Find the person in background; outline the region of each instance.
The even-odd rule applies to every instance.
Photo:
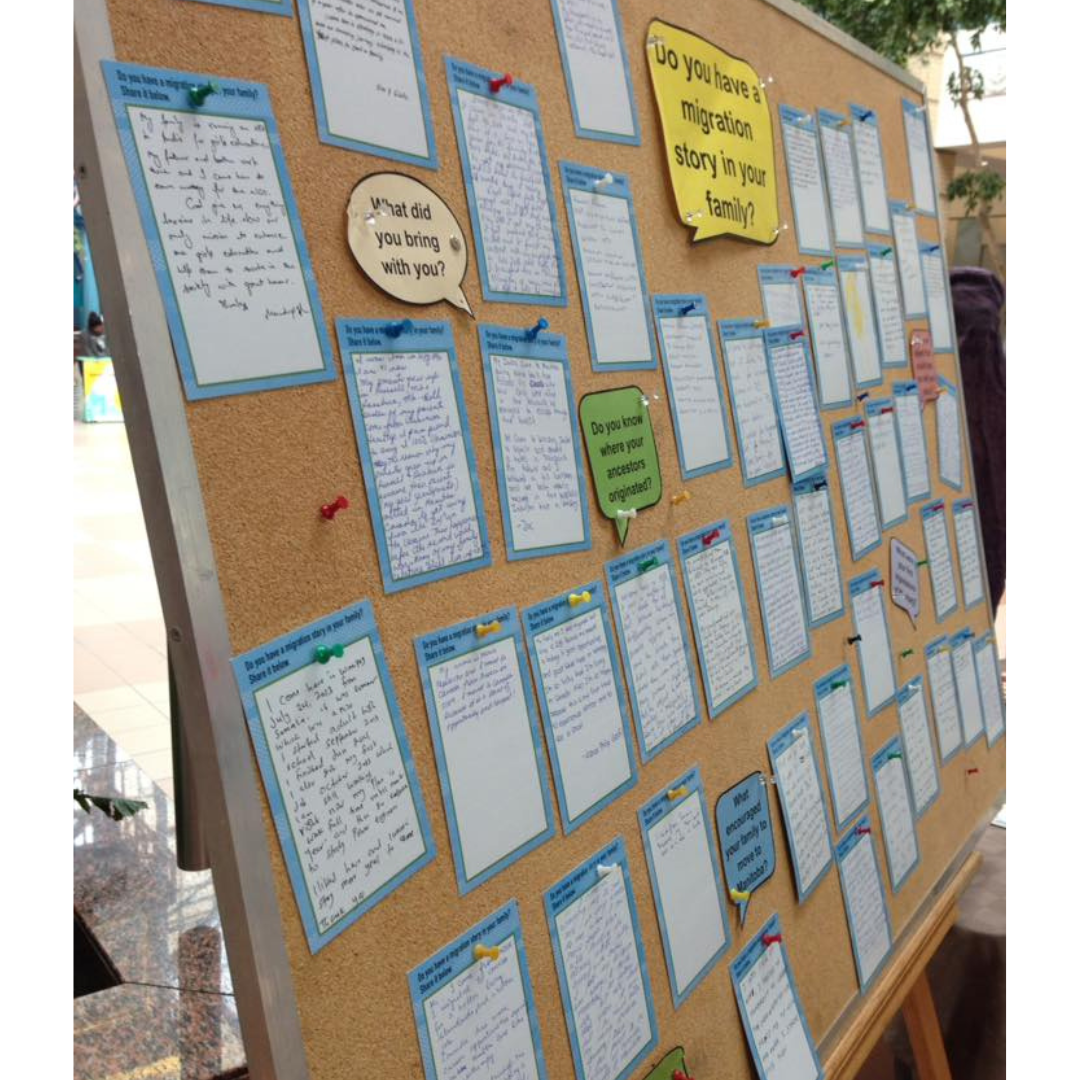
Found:
[[[98,357],[110,355],[108,345],[105,336],[105,325],[103,317],[98,312],[91,312],[87,321],[87,327],[80,335],[80,340],[77,344],[78,355]]]

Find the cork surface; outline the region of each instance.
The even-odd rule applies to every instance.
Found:
[[[440,164],[438,171],[410,168],[319,143],[298,20],[174,0],[109,0],[118,60],[267,83],[328,324],[338,317],[441,319],[454,329],[493,554],[492,567],[393,596],[384,596],[344,380],[327,383],[188,404],[188,417],[235,654],[362,598],[372,599],[435,837],[438,858],[318,954],[310,955],[267,807],[264,814],[311,1075],[318,1080],[423,1075],[405,973],[512,897],[519,903],[550,1080],[573,1077],[573,1065],[542,901],[543,891],[619,834],[625,838],[660,1032],[655,1059],[680,1044],[696,1077],[752,1077],[725,959],[675,1012],[635,812],[673,777],[697,764],[710,804],[740,777],[767,766],[766,740],[801,711],[813,712],[812,681],[854,656],[843,640],[852,633],[850,614],[812,632],[812,660],[770,682],[745,522],[749,513],[790,499],[786,479],[744,489],[738,466],[682,484],[662,371],[592,374],[557,162],[569,160],[630,175],[650,292],[704,292],[714,319],[761,314],[757,263],[799,263],[775,106],[845,110],[851,100],[879,111],[889,197],[912,198],[899,99],[913,92],[759,0],[729,0],[688,10],[670,0],[619,0],[643,142],[634,147],[576,139],[550,8],[543,0],[420,0],[415,4]],[[469,219],[444,71],[446,54],[513,75],[537,89],[568,280],[568,307],[556,309],[482,302],[474,256],[462,285],[480,322],[529,327],[542,313],[568,341],[575,395],[633,383],[662,398],[652,409],[666,497],[632,523],[627,549],[679,535],[721,517],[731,518],[750,611],[762,685],[716,721],[704,723],[641,769],[637,786],[568,838],[560,834],[465,898],[459,897],[413,645],[416,636],[510,603],[523,607],[602,576],[603,563],[619,553],[613,525],[601,516],[590,491],[592,550],[514,563],[507,562],[477,334],[470,317],[446,304],[416,310],[375,290],[356,265],[347,245],[345,209],[353,186],[366,174],[392,167],[435,187],[465,227]],[[752,63],[762,78],[770,74],[781,218],[792,226],[771,249],[722,238],[694,246],[676,218],[644,56],[645,27],[653,16],[667,17]],[[799,907],[785,843],[777,842],[777,873],[755,896],[745,932],[734,929],[731,957],[774,909],[778,913],[811,1030],[818,1040],[859,991],[836,871]],[[1004,739],[990,752],[982,740],[942,769],[942,794],[918,825],[921,863],[898,896],[888,896],[895,932],[901,931],[1006,784]],[[891,603],[887,612],[895,650],[914,648],[917,655],[897,664],[901,680],[926,671],[921,646],[940,633],[990,628],[988,609],[958,610],[942,624],[935,623],[928,578],[918,628]],[[834,461],[831,486],[844,582],[873,566],[887,573],[888,543],[852,565]],[[895,703],[865,724],[864,743],[870,755],[899,729]],[[921,553],[924,547],[917,507],[891,533]],[[938,482],[933,409],[925,414],[934,496],[960,497]],[[342,492],[353,505],[329,525],[317,508]],[[959,383],[955,356],[936,357],[942,374]],[[918,219],[922,239],[939,241],[936,220]],[[673,508],[667,496],[687,486],[693,498]],[[965,494],[971,494],[970,456],[965,449]],[[885,866],[872,799],[878,859]],[[779,828],[780,810],[772,789],[772,815]],[[912,376],[897,368],[885,381]]]

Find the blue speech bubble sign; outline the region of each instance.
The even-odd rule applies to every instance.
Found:
[[[738,907],[740,926],[744,925],[750,898],[737,898],[734,893],[751,894],[773,875],[775,868],[775,843],[765,779],[762,773],[756,771],[722,794],[716,803],[716,818],[721,852],[730,899]]]

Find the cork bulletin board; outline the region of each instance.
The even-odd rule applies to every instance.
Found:
[[[778,841],[776,872],[755,895],[745,929],[732,917],[732,949],[677,1011],[667,990],[665,961],[637,819],[638,808],[678,776],[699,767],[710,810],[721,793],[754,770],[769,771],[766,741],[801,712],[809,711],[820,755],[812,683],[845,661],[859,680],[850,614],[812,631],[812,659],[770,680],[745,520],[755,511],[791,501],[787,478],[746,488],[738,466],[682,481],[663,371],[593,372],[557,162],[565,159],[629,176],[650,293],[704,292],[714,319],[762,316],[756,267],[763,262],[800,265],[776,106],[845,111],[852,100],[878,111],[889,199],[913,200],[900,100],[922,101],[910,86],[764,0],[735,0],[689,8],[670,0],[619,0],[641,137],[640,147],[577,138],[550,7],[546,0],[417,0],[415,5],[439,163],[435,172],[320,143],[298,19],[181,0],[107,0],[116,60],[264,83],[269,90],[328,328],[337,318],[438,319],[452,327],[492,552],[492,566],[393,595],[384,592],[339,354],[333,381],[184,404],[233,656],[363,599],[371,601],[432,827],[436,858],[314,956],[308,946],[265,796],[261,809],[309,1072],[316,1080],[423,1075],[407,979],[410,970],[511,900],[518,901],[544,1056],[551,1080],[572,1079],[574,1070],[543,901],[544,892],[617,837],[625,842],[660,1035],[651,1065],[680,1045],[696,1078],[754,1076],[726,968],[763,921],[776,911],[811,1031],[819,1043],[860,993],[836,870],[799,906],[786,845]],[[638,784],[568,836],[558,827],[554,837],[466,896],[459,895],[414,644],[416,637],[512,605],[523,608],[603,577],[604,564],[624,551],[675,538],[723,517],[730,519],[750,615],[761,685],[714,721],[706,720],[639,768]],[[464,226],[470,220],[444,69],[445,55],[507,73],[536,88],[567,276],[568,305],[546,309],[483,300],[474,259],[462,284],[477,319],[450,305],[412,308],[377,290],[361,273],[346,242],[346,206],[362,177],[393,167],[435,188]],[[476,323],[528,328],[542,314],[567,341],[575,397],[635,383],[649,396],[665,496],[633,521],[625,550],[589,490],[592,549],[513,563],[507,557]],[[656,16],[680,24],[751,63],[769,85],[783,233],[768,247],[720,238],[694,245],[676,215],[645,58],[646,26]],[[921,861],[897,896],[885,887],[895,936],[899,936],[1005,789],[1005,739],[990,749],[982,739],[940,767],[941,795],[917,824]],[[894,651],[915,650],[897,669],[900,683],[925,672],[923,648],[933,638],[970,627],[977,637],[993,627],[988,607],[958,610],[938,624],[923,577],[923,609],[916,626],[893,604],[886,605]],[[875,567],[888,576],[889,537],[921,553],[925,545],[917,506],[866,559],[851,562],[831,437],[826,434],[842,582]],[[900,730],[895,702],[867,721],[860,689],[858,710],[868,757]],[[939,482],[933,408],[924,413],[933,498],[961,496]],[[352,504],[327,527],[317,509],[340,492]],[[919,239],[941,244],[940,218],[918,217]],[[939,373],[959,385],[957,356],[938,354]],[[964,495],[974,497],[964,424]],[[870,799],[879,862],[885,874],[875,800]],[[692,497],[673,506],[669,496],[685,487]],[[780,807],[772,789],[772,818],[779,829]],[[895,369],[885,378],[913,378],[911,370]],[[825,426],[853,411],[824,414]],[[927,322],[911,320],[906,336]]]

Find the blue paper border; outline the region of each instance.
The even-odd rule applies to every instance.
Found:
[[[902,447],[899,436],[899,427],[895,411],[895,401],[890,397],[868,399],[865,403],[865,413],[867,424],[868,443],[874,476],[874,488],[878,503],[878,513],[879,525],[882,532],[889,530],[907,521],[908,517],[907,507],[911,504],[907,489],[906,477],[904,471]],[[879,417],[884,414],[892,416],[891,424],[900,473],[900,478],[903,495],[904,511],[901,516],[888,521],[884,521],[884,512],[877,475],[878,464],[873,449],[873,438],[870,432],[870,419]]]
[[[733,448],[727,421],[725,397],[719,374],[716,351],[711,328],[712,322],[707,300],[703,294],[652,294],[653,317],[674,428],[681,474],[685,480],[729,468],[733,463]],[[664,319],[680,319],[702,318],[712,360],[712,372],[716,383],[720,424],[727,452],[727,457],[694,469],[687,469],[679,413],[667,358],[665,341],[661,324]],[[692,303],[694,310],[684,316],[683,311]]]
[[[870,275],[871,291],[874,308],[882,369],[910,369],[910,363],[903,301],[901,293],[902,289],[894,246],[875,243],[867,243],[866,247],[868,270]],[[873,280],[873,275],[870,267],[874,259],[884,262],[892,261],[894,273],[896,300],[901,319],[901,324],[904,341],[903,354],[899,360],[886,358],[886,343],[880,306],[878,298],[878,290]]]
[[[507,557],[509,561],[590,550],[592,545],[580,429],[575,413],[576,401],[571,380],[570,365],[566,339],[564,335],[486,324],[477,324],[486,392]],[[512,520],[506,488],[501,431],[492,378],[492,354],[559,364],[562,368],[568,408],[568,417],[577,475],[583,537],[581,541],[539,548],[518,548],[514,546]]]
[[[935,610],[935,620],[939,625],[959,609],[959,594],[949,538],[948,521],[945,515],[945,503],[943,499],[932,500],[921,508],[920,513],[927,564]],[[951,607],[941,611],[934,582],[933,566],[930,561],[930,552],[927,531],[927,521],[938,514],[942,515],[942,526],[944,530],[946,551],[948,556],[948,570],[953,586],[954,601]]]
[[[426,1080],[452,1080],[445,1076],[440,1079],[434,1060],[425,1009],[426,999],[475,964],[489,962],[483,959],[476,960],[473,950],[478,945],[497,946],[509,936],[515,939],[515,954],[518,959],[524,1000],[528,1016],[538,1080],[547,1080],[547,1073],[517,901],[512,899],[485,919],[476,924],[427,960],[413,968],[407,976]],[[437,980],[435,984],[427,986],[424,978]]]
[[[929,642],[924,649],[924,654],[927,670],[926,682],[930,692],[929,696],[933,712],[941,769],[953,760],[964,746],[963,727],[959,704],[959,700],[951,658],[951,650],[948,635],[942,635]],[[933,681],[930,676],[930,660],[942,651],[947,652],[947,670],[956,716],[956,724],[959,737],[955,747],[948,754],[944,753],[936,698],[933,692]]]
[[[981,606],[985,603],[985,595],[986,591],[984,570],[985,566],[981,525],[976,505],[971,497],[953,500],[952,507],[953,530],[956,543],[958,562],[960,566],[961,591],[965,610]],[[960,553],[957,519],[960,515],[968,512],[972,514],[975,537],[975,549],[978,562],[979,596],[968,603],[964,586],[963,559]]]
[[[889,217],[889,201],[886,180],[887,173],[877,111],[855,103],[849,103],[848,108],[852,124],[852,145],[856,168],[856,178],[862,206],[864,231],[868,234],[879,235],[889,235],[891,231],[891,219],[884,229],[872,227],[867,223],[866,200],[859,159],[855,129],[856,124],[864,124],[873,129],[878,147],[877,154],[882,176],[881,190],[886,210],[886,217]]]
[[[813,351],[819,409],[823,412],[850,407],[854,404],[853,377],[845,314],[835,265],[829,266],[809,266],[805,268],[802,279],[804,309]],[[848,395],[844,398],[828,402],[824,401],[823,395],[818,343],[815,324],[810,314],[809,304],[806,298],[806,290],[808,283],[820,287],[830,287],[836,292],[836,301],[844,353],[844,368],[848,385]]]
[[[932,493],[931,473],[922,404],[919,398],[918,382],[914,380],[900,380],[892,383],[892,396],[895,404],[898,397],[914,397],[916,401],[927,480],[926,490],[916,492],[911,490],[906,465],[907,458],[903,451],[903,440],[900,434],[899,415],[896,423],[898,439],[900,440],[901,460],[904,473],[905,486],[909,506],[917,504],[931,497]]]
[[[897,689],[897,676],[895,658],[886,605],[884,601],[884,576],[876,567],[849,580],[849,596],[852,601],[852,616],[854,622],[855,616],[854,597],[875,587],[875,582],[881,582],[880,587],[882,591],[880,600],[890,666],[894,688],[892,693],[874,708],[870,709],[867,693],[867,685],[862,655],[863,643],[860,639],[856,644],[857,656],[863,689],[866,718],[870,720],[895,700]],[[859,627],[854,625],[854,634],[861,634]]]
[[[978,677],[974,654],[974,633],[969,627],[961,630],[949,637],[950,658],[952,663],[953,679],[956,695],[962,743],[966,751],[978,742],[980,736],[985,738],[986,734],[985,716],[983,714],[981,700],[981,691],[977,694],[979,705],[979,731],[972,739],[968,740],[965,733],[962,699],[958,681],[955,670],[957,649],[969,645],[972,650],[972,666],[975,673],[975,683],[978,692]]]
[[[635,209],[628,176],[564,160],[558,163],[572,245],[576,272],[586,328],[592,370],[596,372],[642,370],[654,370],[657,366],[657,355],[642,250]],[[583,258],[579,242],[571,197],[571,191],[579,191],[600,198],[606,197],[623,199],[628,205],[628,217],[634,245],[647,342],[650,356],[649,360],[638,360],[601,363],[598,358]],[[611,182],[598,186],[607,176],[611,176]]]
[[[832,225],[832,234],[835,248],[858,249],[865,247],[865,220],[862,202],[862,193],[853,135],[849,129],[852,122],[848,117],[828,109],[819,107],[817,111],[819,138],[821,142],[821,157],[828,195],[828,204]],[[833,185],[830,180],[823,143],[822,134],[825,128],[838,132],[846,138],[851,162],[852,174],[859,219],[859,235],[857,239],[840,238],[837,231],[836,212],[833,195]]]
[[[889,207],[893,244],[897,257],[898,282],[900,286],[901,303],[906,320],[926,319],[928,315],[928,305],[926,300],[925,283],[922,268],[921,257],[918,250],[920,240],[918,233],[916,213],[904,201],[889,199]],[[903,279],[900,268],[901,260],[896,237],[896,227],[895,220],[897,216],[912,219],[915,236],[916,254],[918,274],[922,299],[922,310],[909,310],[903,287]]]
[[[300,627],[233,658],[231,662],[273,820],[310,951],[315,954],[435,858],[436,851],[429,820],[397,698],[384,653],[371,601],[364,600]],[[421,856],[368,896],[327,930],[320,931],[273,760],[254,693],[302,669],[318,663],[314,656],[315,643],[348,647],[364,639],[369,640],[423,840],[424,851]],[[273,667],[265,666],[262,671],[275,677],[266,683],[250,674],[246,665],[271,652],[276,654]],[[301,652],[299,646],[302,641],[312,641],[311,647]],[[353,623],[334,629],[335,622]]]
[[[908,700],[919,694],[922,700],[923,712],[927,722],[927,733],[930,744],[930,756],[936,784],[935,793],[922,809],[918,807],[912,784],[911,792],[916,821],[920,820],[941,795],[941,782],[940,773],[934,751],[933,742],[929,732],[929,711],[927,704],[923,678],[921,674],[914,677],[897,690],[898,726],[905,756],[905,764],[909,759],[908,743],[901,717],[901,710]]]
[[[915,815],[909,775],[900,737],[898,733],[891,737],[871,758],[871,769],[874,779],[875,794],[879,819],[882,823],[882,840],[886,858],[889,867],[891,892],[896,895],[921,863],[921,849],[919,844],[917,830],[918,820]],[[879,767],[884,767],[893,753],[900,754],[900,766],[904,780],[916,852],[916,858],[897,882],[893,880],[894,873],[889,854],[889,846],[885,839],[878,775]]]
[[[929,125],[926,106],[919,106],[905,98],[901,98],[902,111],[901,124],[904,137],[905,153],[908,160],[912,197],[912,204],[915,208],[915,212],[921,216],[937,219],[937,207],[929,209],[916,206],[914,168],[911,158],[911,150],[904,121],[905,114],[918,115],[925,129],[929,171],[931,180],[931,187],[936,190],[937,179],[933,159],[935,148]]]
[[[845,611],[843,580],[840,564],[836,525],[826,470],[822,470],[792,485],[792,516],[797,539],[799,561],[803,580],[804,594],[806,598],[807,617],[810,630],[816,629],[842,616]],[[826,491],[826,504],[830,529],[832,533],[832,547],[840,598],[839,607],[817,618],[813,618],[810,609],[810,587],[802,535],[799,525],[799,517],[797,508],[800,497],[815,493],[823,489]]]
[[[642,839],[663,946],[672,997],[676,1009],[681,1006],[727,952],[731,945],[731,932],[726,910],[727,906],[712,827],[712,818],[706,803],[702,778],[698,767],[694,766],[637,810]],[[724,943],[704,964],[682,993],[677,990],[667,922],[663,909],[659,884],[648,832],[677,807],[693,796],[698,799],[705,842],[711,861],[723,931]],[[668,793],[687,787],[686,793],[671,800]]]
[[[658,1027],[643,946],[643,942],[625,846],[620,835],[613,841],[544,893],[544,906],[550,933],[567,1029],[577,1077],[584,1078],[583,1063],[556,920],[556,916],[584,895],[601,880],[597,867],[599,863],[620,868],[623,876],[631,925],[636,944],[641,979],[650,1023],[651,1038],[642,1049],[620,1072],[614,1080],[626,1080],[656,1047],[658,1040]]]
[[[460,895],[466,895],[554,836],[555,828],[539,728],[516,607],[507,607],[415,638],[414,644],[435,755]],[[513,640],[533,746],[538,781],[544,805],[546,827],[512,851],[479,872],[470,880],[466,875],[456,813],[440,727],[430,676],[430,667],[497,644],[508,638]],[[501,627],[479,640],[476,635],[476,625],[498,621]]]
[[[567,307],[567,282],[547,153],[536,92],[531,85],[516,80],[498,91],[498,100],[502,104],[526,109],[533,116],[539,156],[546,191],[560,290],[558,294],[507,293],[495,290],[489,280],[483,236],[457,91],[463,90],[491,100],[494,96],[489,87],[491,80],[501,78],[502,72],[490,71],[456,58],[446,55],[444,59],[451,107],[477,257],[483,299],[490,302],[502,302],[557,307]]]
[[[705,525],[678,538],[677,543],[682,568],[684,588],[690,612],[691,624],[704,686],[707,708],[710,718],[714,718],[746,696],[758,686],[759,680],[753,636],[745,593],[732,533],[728,518]],[[688,561],[714,545],[729,543],[751,663],[751,680],[720,703],[712,702],[705,656],[698,627],[698,619],[687,565]],[[718,531],[720,535],[706,545],[704,537]]]
[[[764,319],[770,320],[765,300],[765,294],[764,289],[766,285],[787,285],[795,290],[797,302],[801,316],[801,321],[798,325],[805,329],[806,319],[801,288],[799,282],[797,272],[800,268],[793,265],[759,264],[756,269]],[[771,323],[767,321],[765,329],[770,328]]]
[[[852,379],[857,390],[866,390],[882,385],[884,381],[884,367],[881,341],[878,331],[873,285],[870,274],[868,257],[864,254],[837,256],[836,263],[840,285],[841,308],[847,336]],[[845,273],[864,273],[866,277],[867,289],[874,318],[868,321],[873,333],[878,373],[875,377],[868,380],[860,381],[857,374],[854,354],[855,350],[851,337],[848,310],[843,283],[843,275]]]
[[[221,6],[289,17],[293,15],[291,0],[239,0],[194,0],[208,5]]]
[[[638,776],[626,700],[626,693],[616,657],[609,614],[601,582],[596,580],[575,591],[591,593],[591,599],[571,607],[565,593],[529,607],[521,613],[527,649],[534,676],[534,683],[538,696],[564,834],[568,835],[637,784]],[[561,767],[536,645],[536,638],[575,619],[589,614],[595,610],[599,611],[621,718],[629,771],[628,778],[575,818],[571,818],[567,806]]]
[[[331,381],[337,376],[316,281],[267,88],[264,84],[213,77],[217,90],[208,106],[192,107],[186,94],[194,86],[209,82],[209,76],[175,70],[102,60],[101,64],[119,139],[145,239],[148,246],[186,396],[191,401]],[[248,378],[234,381],[198,384],[187,336],[127,112],[127,106],[178,112],[210,118],[217,116],[258,121],[264,124],[311,310],[311,317],[323,360],[322,368],[296,373]],[[148,102],[125,101],[120,75],[150,76],[159,81],[155,91],[168,100]]]
[[[837,421],[832,424],[832,433],[842,500],[845,512],[845,522],[853,562],[857,562],[881,545],[883,534],[877,504],[877,496],[869,443],[869,433],[864,419],[860,415]],[[871,492],[871,502],[877,526],[878,537],[876,541],[857,551],[854,546],[854,539],[850,523],[851,517],[847,488],[843,481],[843,474],[840,464],[839,442],[843,438],[850,438],[856,431],[861,431],[864,444],[864,451]]]
[[[384,590],[390,594],[489,566],[492,561],[483,500],[452,330],[449,323],[441,321],[405,321],[407,325],[395,320],[367,320],[338,318],[337,331],[345,380],[379,560]],[[474,559],[424,572],[409,578],[395,579],[392,573],[376,476],[351,357],[357,353],[409,353],[413,352],[438,352],[447,354],[468,465],[481,545],[481,554]]]
[[[890,915],[881,872],[871,832],[859,833],[859,829],[870,830],[871,825],[869,816],[863,816],[853,824],[849,832],[838,841],[835,848],[835,856],[838,866],[838,873],[852,947],[852,952],[857,971],[861,993],[865,993],[888,964],[889,958],[893,951],[894,941]],[[861,841],[869,843],[886,923],[889,946],[876,968],[869,973],[864,973],[855,939],[855,928],[850,900],[844,884],[844,876],[841,869],[843,861]]]
[[[944,260],[944,254],[941,243],[932,243],[920,240],[919,245],[920,271],[923,279],[927,308],[926,319],[929,325],[930,316],[929,311],[928,290],[923,260],[927,258],[936,258],[941,265],[946,309],[946,321],[950,339],[949,344],[942,346],[933,334],[932,326],[929,328],[933,344],[933,351],[935,355],[943,354],[952,355],[957,352],[957,343],[955,339],[955,320],[952,301],[949,275]]]
[[[780,104],[778,110],[790,201],[795,222],[797,248],[800,254],[828,258],[832,253],[833,226],[815,115],[785,104]],[[788,128],[795,128],[809,133],[812,137],[825,215],[826,230],[830,246],[823,249],[811,247],[803,241],[798,210],[794,196],[788,142]]]
[[[816,391],[816,381],[810,357],[804,326],[769,328],[765,333],[765,348],[767,368],[779,419],[785,455],[792,482],[797,482],[829,468],[827,444],[821,420]],[[773,360],[774,349],[791,347],[796,344],[801,348],[814,417],[821,446],[821,460],[800,473],[796,474],[791,452],[787,421],[776,379]]]
[[[978,687],[983,714],[983,728],[988,748],[992,748],[1005,734],[1007,729],[1006,716],[1006,705],[1004,696],[1001,691],[1001,676],[1000,661],[996,646],[995,636],[988,630],[973,644],[973,657],[976,667],[976,682]],[[1002,720],[1002,730],[991,740],[986,723],[986,712],[983,700],[981,683],[978,677],[978,653],[988,647],[992,648],[995,671],[995,685],[997,690]]]
[[[824,752],[823,756],[830,792],[832,813],[837,833],[841,833],[859,816],[866,810],[870,800],[869,785],[865,768],[865,748],[850,665],[846,662],[813,682],[813,692],[816,714]],[[821,714],[821,703],[824,698],[839,691],[842,687],[834,689],[833,684],[841,681],[846,682],[852,705],[859,753],[859,764],[865,792],[863,801],[842,820],[839,816],[839,804],[835,780],[831,767],[825,728]]]

